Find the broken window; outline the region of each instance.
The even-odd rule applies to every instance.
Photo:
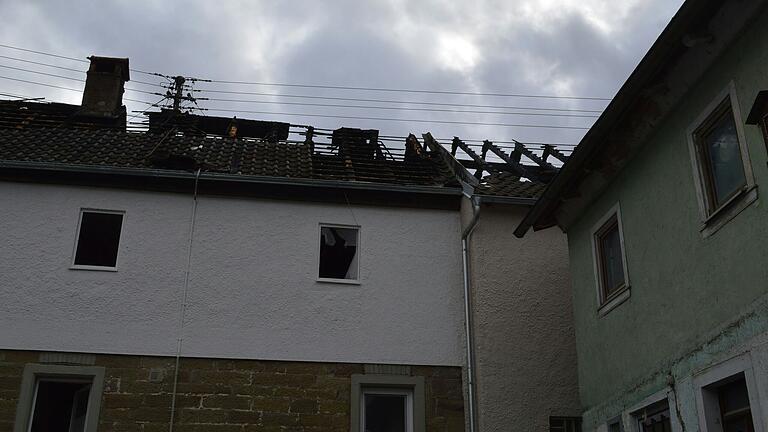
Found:
[[[37,381],[34,399],[34,405],[31,423],[30,432],[66,431],[71,432],[84,432],[86,423],[91,385],[91,381],[69,381],[61,379],[41,379]]]
[[[706,198],[708,210],[710,214],[720,208],[745,187],[747,183],[739,138],[730,99],[729,97],[714,111],[694,133],[694,139],[698,154],[702,177],[702,183]]]
[[[363,401],[361,409],[361,429],[366,432],[413,432],[413,391],[408,389],[363,389]]]
[[[581,417],[549,417],[549,432],[581,432]]]
[[[83,210],[81,216],[74,262],[75,266],[100,267],[114,268],[116,265],[123,218],[123,214],[116,212],[93,211]]]
[[[355,227],[327,226],[321,226],[320,233],[319,279],[336,280],[343,280],[354,281],[358,280],[359,228]]]
[[[645,408],[634,414],[635,418],[637,419],[638,429],[641,432],[672,432],[669,404],[667,399],[664,399]]]

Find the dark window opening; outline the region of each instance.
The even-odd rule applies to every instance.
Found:
[[[620,290],[625,286],[625,282],[624,265],[618,219],[616,214],[596,233],[599,274],[603,300],[604,301]]]
[[[364,432],[406,432],[409,430],[407,426],[407,406],[408,400],[407,395],[393,394],[379,394],[365,393],[365,405]]]
[[[735,381],[724,385],[718,388],[718,397],[723,428],[723,432],[754,432],[754,428],[746,383],[742,373],[741,377]]]
[[[357,255],[358,245],[358,234],[359,230],[355,228],[321,227],[320,244],[320,253],[319,278],[357,280],[358,276],[358,259]]]
[[[30,432],[51,432],[55,431],[70,432],[84,432],[91,384],[87,382],[66,382],[51,380],[40,380],[37,385],[31,428]]]
[[[718,209],[741,190],[746,184],[746,178],[735,120],[730,104],[730,100],[726,100],[701,127],[695,133],[696,142],[703,173],[703,182],[710,212]]]
[[[623,424],[620,416],[615,418],[608,422],[608,432],[622,432],[624,431],[623,426]]]
[[[669,405],[666,399],[649,406],[638,413],[636,415],[640,432],[671,432],[671,421]]]
[[[123,215],[112,213],[104,213],[84,211],[82,214],[74,265],[109,267],[115,267],[117,258]]]
[[[582,421],[580,417],[549,417],[549,432],[581,432],[581,421]]]

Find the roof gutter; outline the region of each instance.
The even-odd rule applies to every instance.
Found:
[[[439,186],[407,186],[382,183],[375,183],[332,180],[290,178],[267,176],[248,176],[232,174],[202,173],[197,176],[195,172],[136,168],[123,168],[88,165],[79,166],[65,164],[24,162],[0,160],[0,169],[20,169],[56,173],[56,172],[102,174],[152,178],[159,179],[197,179],[218,182],[233,182],[249,184],[282,185],[288,185],[315,188],[340,188],[354,190],[370,190],[406,193],[433,194],[451,196],[462,196],[462,191],[458,188],[450,188]]]

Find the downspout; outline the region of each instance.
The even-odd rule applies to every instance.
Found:
[[[463,230],[461,239],[462,245],[463,282],[464,294],[465,331],[466,343],[467,371],[468,406],[469,416],[469,432],[477,432],[477,410],[474,347],[472,313],[471,290],[469,270],[469,242],[472,234],[478,222],[480,213],[480,197],[475,195],[470,195],[465,190],[465,196],[470,200],[472,207],[472,217],[469,223]]]
[[[177,388],[179,375],[180,357],[182,348],[184,324],[187,304],[189,281],[192,253],[193,242],[195,227],[198,202],[197,198],[198,192],[198,185],[201,169],[198,169],[195,174],[194,183],[193,201],[192,205],[188,246],[188,252],[183,290],[182,301],[179,317],[177,345],[175,360],[174,374],[170,412],[169,432],[173,432],[174,428],[174,420],[176,408]]]

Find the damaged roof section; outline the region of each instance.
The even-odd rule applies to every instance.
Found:
[[[540,194],[544,186],[567,158],[553,147],[536,152],[517,142],[511,152],[486,140],[477,152],[458,138],[447,144],[439,143],[427,132],[420,141],[414,134],[405,138],[379,137],[379,130],[354,128],[324,129],[278,122],[202,116],[168,110],[148,114],[149,122],[144,130],[97,121],[80,115],[80,106],[26,101],[0,101],[0,161],[41,165],[181,171],[220,174],[245,178],[269,177],[274,178],[351,182],[376,188],[376,184],[461,190],[461,183],[472,184],[479,195],[533,199]]]
[[[464,169],[471,173],[476,182],[475,187],[475,193],[482,196],[536,199],[559,170],[559,167],[567,161],[568,157],[554,146],[544,145],[542,150],[535,150],[522,143],[514,141],[509,145],[502,147],[488,140],[483,141],[482,145],[471,146],[458,137],[454,137],[450,145],[450,155],[458,160]]]

